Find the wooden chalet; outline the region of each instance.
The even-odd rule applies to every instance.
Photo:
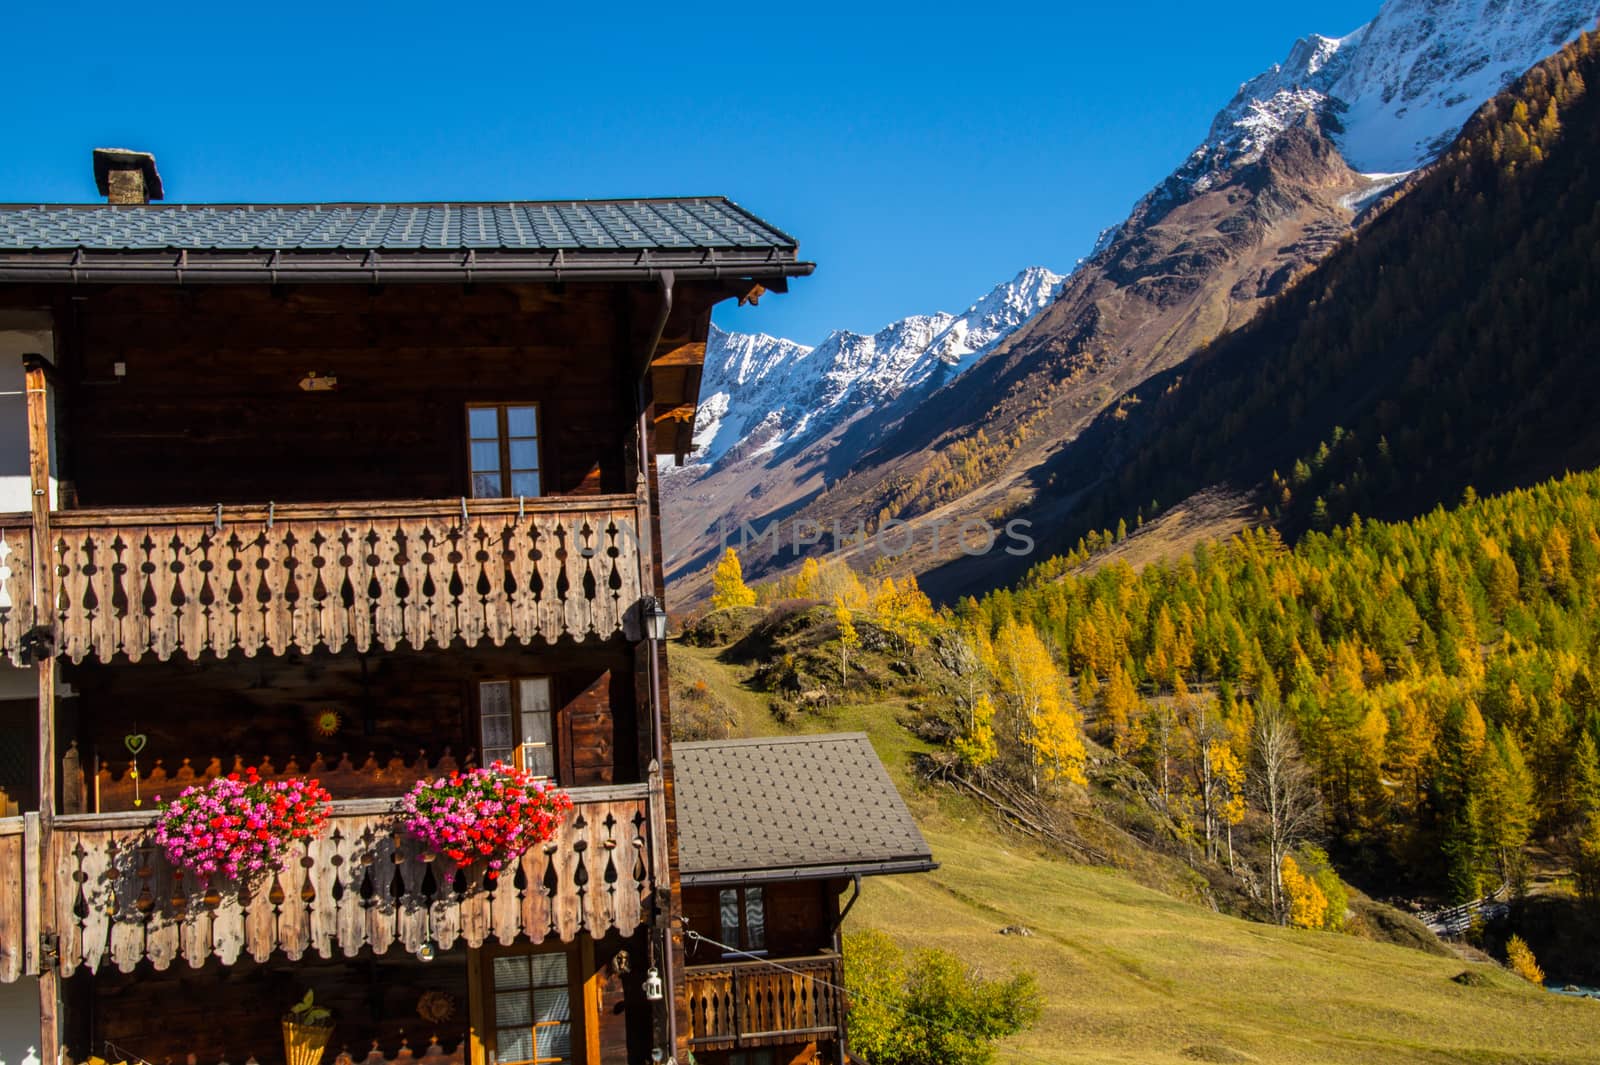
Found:
[[[845,1061],[848,1037],[840,929],[865,876],[928,871],[935,867],[928,847],[865,734],[853,733],[675,744],[677,833],[686,963],[683,974],[688,1004],[688,1042],[699,1065],[782,1065]]]
[[[481,204],[162,205],[154,160],[137,152],[98,152],[95,168],[108,205],[0,206],[0,492],[13,511],[0,521],[0,809],[0,992],[0,1028],[17,1015],[16,988],[30,988],[40,1061],[282,1062],[280,1015],[309,988],[336,1016],[329,1061],[501,1065],[687,1060],[696,1035],[689,1002],[702,956],[686,959],[664,657],[652,632],[664,594],[655,494],[656,456],[687,451],[712,307],[724,299],[752,300],[811,270],[792,239],[724,198]],[[150,837],[155,797],[239,767],[319,777],[336,798],[329,832],[251,886],[199,882],[169,865]],[[576,806],[549,845],[533,848],[497,884],[421,849],[395,828],[394,801],[425,773],[512,759],[570,789]]]

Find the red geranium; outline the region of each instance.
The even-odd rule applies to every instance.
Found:
[[[174,866],[192,872],[203,880],[218,872],[231,881],[277,867],[283,852],[292,840],[310,840],[319,834],[329,816],[330,795],[316,779],[296,778],[263,782],[253,767],[243,774],[233,773],[185,789],[177,798],[163,803],[159,796],[155,840]]]
[[[572,798],[564,791],[524,771],[497,762],[489,767],[418,782],[402,801],[402,817],[407,831],[428,847],[461,865],[484,861],[490,881],[530,847],[549,840],[560,825],[561,815],[572,809]]]

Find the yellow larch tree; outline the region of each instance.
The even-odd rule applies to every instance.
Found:
[[[1506,949],[1508,966],[1516,974],[1531,983],[1543,986],[1545,975],[1528,945],[1520,936],[1514,935],[1507,942]]]
[[[1209,744],[1207,761],[1210,772],[1215,779],[1218,796],[1215,802],[1215,816],[1224,828],[1229,869],[1234,868],[1233,828],[1243,822],[1246,811],[1245,773],[1243,764],[1229,742],[1218,740]]]
[[[711,600],[712,610],[756,605],[756,593],[745,584],[741,564],[736,551],[731,547],[726,549],[713,574],[713,592]]]
[[[994,736],[993,725],[996,710],[990,696],[986,693],[979,696],[973,706],[969,726],[954,742],[954,750],[965,766],[974,770],[980,770],[992,763],[998,755],[998,747]]]
[[[1326,896],[1314,880],[1302,873],[1294,857],[1286,854],[1283,858],[1280,869],[1280,876],[1288,905],[1288,922],[1295,927],[1316,929],[1324,926],[1327,917],[1328,903]]]
[[[848,660],[849,651],[860,644],[860,637],[854,625],[851,612],[842,597],[835,600],[835,618],[840,644],[841,668],[841,682],[847,682]]]
[[[1067,696],[1065,682],[1048,649],[1031,624],[1008,620],[1001,629],[995,648],[998,682],[1007,698],[1012,736],[1028,764],[1029,778],[1036,791],[1049,784],[1066,783],[1087,784],[1084,768],[1086,758],[1078,717]]]
[[[919,588],[914,575],[907,575],[898,586],[891,577],[885,577],[873,604],[879,623],[904,650],[923,646],[927,639],[926,624],[933,620],[934,614],[930,600]]]
[[[1126,756],[1131,749],[1129,741],[1130,724],[1139,711],[1139,694],[1133,679],[1121,664],[1116,663],[1099,691],[1099,707],[1101,719],[1101,732],[1119,756]]]
[[[820,569],[819,564],[815,558],[807,557],[802,563],[799,571],[794,579],[792,592],[795,598],[810,598],[816,594]]]

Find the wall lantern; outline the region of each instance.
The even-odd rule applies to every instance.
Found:
[[[645,597],[641,604],[644,625],[647,638],[658,642],[667,639],[669,619],[668,614],[663,605],[655,597]]]
[[[650,1001],[661,1001],[664,997],[664,989],[662,980],[657,969],[652,966],[647,972],[644,982],[644,990],[645,998]]]

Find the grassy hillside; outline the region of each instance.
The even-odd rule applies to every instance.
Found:
[[[999,1060],[1010,1063],[1367,1062],[1591,1062],[1600,1059],[1600,1004],[1543,993],[1492,967],[1331,933],[1288,930],[1229,917],[1142,885],[1128,872],[1070,864],[1000,827],[984,809],[952,793],[918,784],[912,765],[913,755],[932,748],[899,724],[914,712],[895,691],[802,714],[781,727],[768,710],[769,696],[747,684],[754,665],[730,662],[722,649],[675,645],[670,656],[675,689],[701,685],[730,716],[737,734],[865,730],[900,787],[942,866],[932,874],[869,879],[849,923],[886,930],[905,946],[950,948],[985,970],[1031,969],[1046,992],[1046,1011],[1039,1026],[1005,1046]],[[1483,974],[1483,986],[1460,985],[1451,979],[1468,969]],[[1007,925],[1023,925],[1032,936],[999,935]]]

